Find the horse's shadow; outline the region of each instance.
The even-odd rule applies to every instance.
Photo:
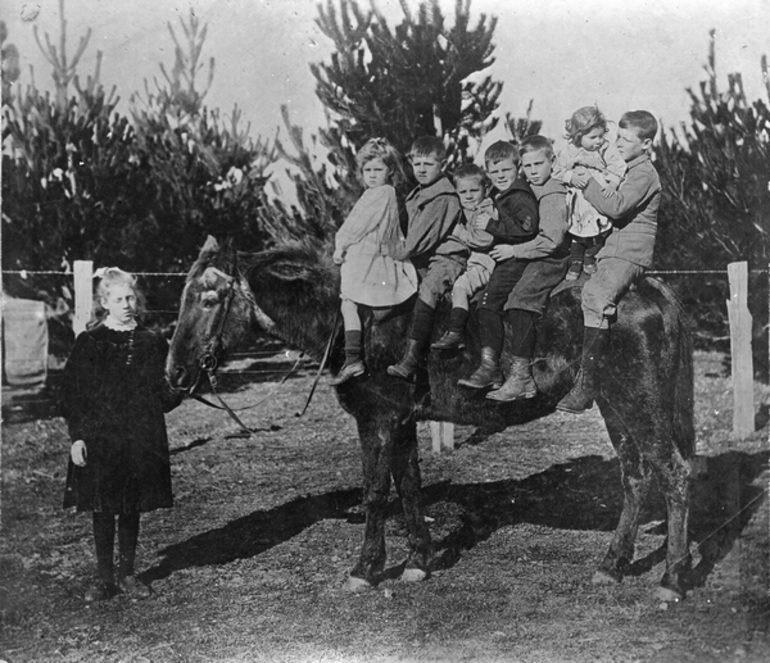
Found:
[[[425,487],[422,498],[433,520],[432,529],[447,533],[434,541],[437,555],[432,570],[450,569],[463,554],[504,526],[528,523],[559,529],[613,531],[618,521],[623,500],[618,461],[587,455],[523,479],[459,485],[443,483]],[[351,522],[362,522],[360,488],[298,498],[269,510],[255,512],[161,550],[162,561],[141,574],[144,581],[163,579],[176,571],[197,566],[216,565],[258,555],[325,519],[345,519]],[[765,491],[754,483],[768,463],[769,454],[731,451],[718,456],[698,459],[700,468],[693,480],[690,525],[691,539],[698,547],[701,559],[691,575],[691,586],[701,586],[717,562],[724,558],[761,504]],[[631,575],[643,574],[665,558],[666,544],[664,540],[658,549],[635,561],[628,571]],[[665,504],[657,492],[653,492],[640,520],[642,524],[665,520]],[[405,531],[400,525],[400,502],[396,499],[389,505],[393,528]],[[396,576],[400,566],[385,569],[381,579]],[[661,531],[658,525],[650,532],[666,533],[664,522]]]

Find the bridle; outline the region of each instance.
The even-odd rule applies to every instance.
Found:
[[[213,332],[210,336],[204,351],[199,360],[199,367],[207,375],[212,391],[221,405],[219,406],[198,395],[191,392],[191,396],[200,402],[218,409],[224,409],[233,420],[240,428],[238,436],[250,436],[252,432],[240,419],[235,412],[224,400],[218,392],[218,381],[216,375],[216,369],[218,365],[217,355],[222,345],[222,338],[227,318],[230,312],[235,294],[235,277],[232,277],[223,301],[220,305],[219,314],[215,321]]]
[[[240,428],[238,434],[230,437],[250,437],[256,430],[246,426],[236,414],[234,409],[227,404],[219,393],[216,372],[218,361],[216,356],[222,345],[222,336],[235,294],[236,277],[232,277],[223,301],[220,306],[220,313],[215,321],[213,333],[210,335],[204,351],[199,360],[199,368],[206,373],[212,391],[221,405],[217,405],[196,394],[191,390],[190,394],[193,398],[206,405],[218,409],[223,409]],[[322,360],[305,404],[301,412],[296,415],[301,417],[305,414],[320,380],[321,374],[329,356],[340,320],[340,312],[339,307],[336,312],[330,336],[328,340]],[[237,409],[241,411],[256,407],[272,396],[275,391],[297,370],[303,355],[299,355],[291,369],[281,380],[272,392],[256,403]]]

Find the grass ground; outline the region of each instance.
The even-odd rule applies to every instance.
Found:
[[[121,598],[89,607],[81,599],[93,571],[89,518],[60,510],[68,442],[63,421],[57,418],[27,420],[10,416],[3,430],[2,540],[0,552],[0,656],[4,661],[133,662],[235,661],[354,663],[508,661],[540,663],[597,661],[708,662],[770,660],[768,572],[768,387],[756,385],[759,431],[746,440],[731,440],[731,385],[721,355],[697,354],[696,411],[698,474],[693,486],[693,556],[703,579],[680,604],[664,605],[651,595],[662,573],[662,505],[655,499],[644,519],[637,550],[637,573],[616,586],[592,586],[591,575],[610,541],[621,499],[616,460],[596,411],[579,417],[559,413],[472,444],[471,429],[458,428],[456,451],[433,455],[427,426],[419,429],[425,501],[437,550],[438,567],[429,581],[412,585],[391,578],[372,590],[350,595],[342,589],[362,539],[360,455],[353,421],[336,404],[330,387],[320,387],[306,416],[297,418],[314,376],[306,369],[244,417],[263,431],[248,440],[227,437],[235,429],[223,415],[188,401],[168,416],[176,506],[143,517],[139,563],[155,594],[146,601]],[[406,533],[395,496],[388,524],[388,556],[394,577],[406,550]],[[276,382],[232,383],[228,400],[237,407],[271,394]],[[290,365],[278,357],[278,372]]]

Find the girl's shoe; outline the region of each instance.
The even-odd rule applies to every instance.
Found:
[[[357,360],[350,363],[345,362],[336,377],[330,380],[330,384],[333,386],[337,386],[342,384],[353,378],[365,374],[365,366],[361,360]]]
[[[594,274],[597,270],[597,263],[595,258],[586,258],[583,267],[583,271],[587,274]]]
[[[151,594],[150,587],[138,580],[132,575],[123,578],[119,581],[118,586],[121,592],[132,598],[148,598]]]
[[[582,262],[576,261],[571,261],[569,269],[566,275],[565,279],[569,281],[577,280],[580,276],[583,266]]]
[[[116,595],[118,591],[114,584],[99,580],[87,589],[84,595],[84,599],[86,603],[91,603],[110,599]]]

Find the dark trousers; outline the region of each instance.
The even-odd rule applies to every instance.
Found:
[[[501,314],[510,294],[514,287],[520,280],[530,262],[513,258],[497,264],[494,269],[480,299],[478,306],[479,310],[485,309],[496,313]]]
[[[513,288],[520,280],[529,262],[514,259],[510,259],[496,265],[481,297],[478,307],[479,330],[482,347],[488,347],[493,349],[497,356],[501,354],[504,338],[503,309]]]

